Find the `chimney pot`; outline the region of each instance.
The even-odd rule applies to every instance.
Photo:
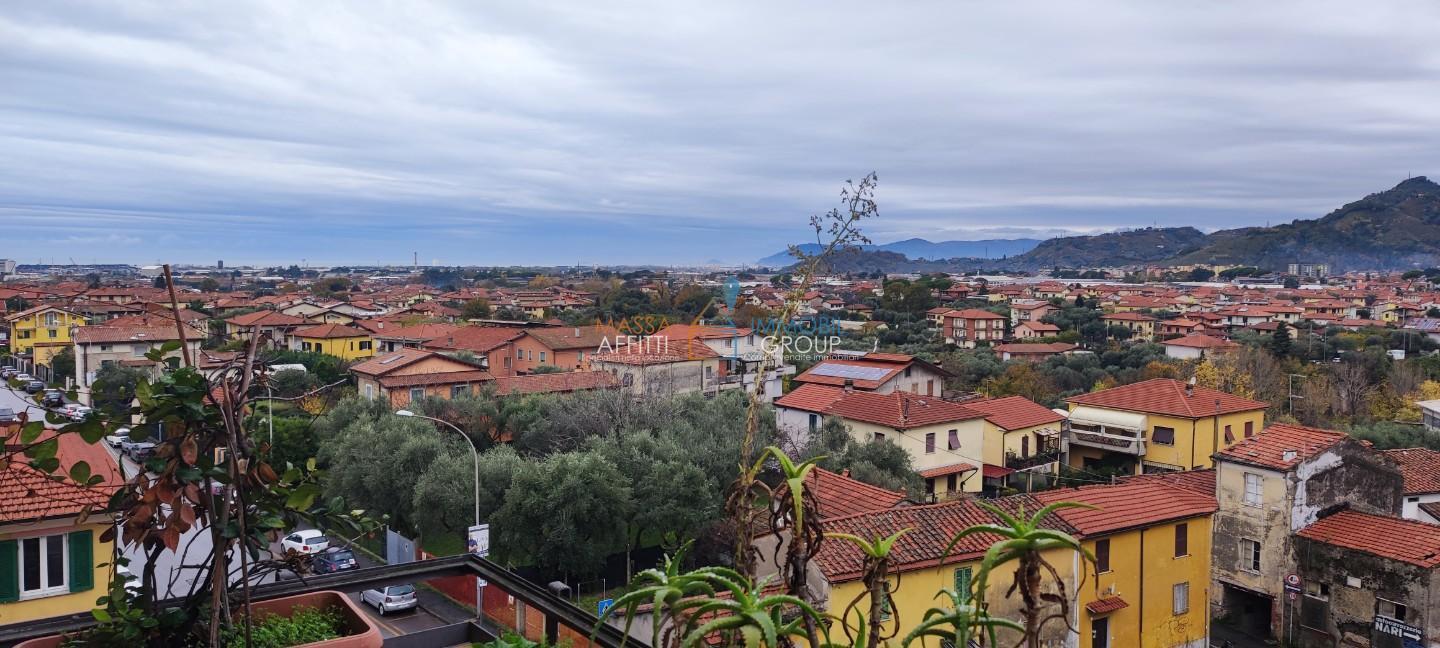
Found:
[[[843,391],[846,393],[852,393],[854,390],[854,380],[849,378],[844,380],[843,387]]]

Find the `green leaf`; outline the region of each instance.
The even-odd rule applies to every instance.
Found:
[[[24,454],[33,459],[46,459],[55,457],[58,451],[58,437],[53,437],[43,442],[35,444],[27,448]]]
[[[299,511],[303,511],[307,510],[311,507],[321,491],[318,485],[311,483],[307,483],[299,486],[291,491],[286,501],[286,508]]]
[[[88,463],[84,461],[77,461],[69,470],[70,479],[77,484],[85,484],[91,478],[91,469]]]
[[[108,612],[104,609],[97,608],[91,611],[92,615],[96,620],[97,622],[104,623],[112,620],[112,618]]]
[[[20,442],[27,445],[34,442],[41,434],[45,429],[44,423],[39,421],[33,421],[25,425],[20,436]]]

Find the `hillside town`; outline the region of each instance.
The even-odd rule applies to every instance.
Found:
[[[893,600],[898,615],[916,618],[928,607],[928,586],[962,588],[979,572],[988,541],[946,542],[970,523],[1000,522],[986,504],[1017,513],[1064,501],[1096,507],[1055,511],[1042,525],[1072,535],[1094,556],[1093,572],[1055,556],[1060,589],[1078,594],[1064,624],[1047,629],[1045,642],[1101,646],[1200,646],[1217,637],[1319,646],[1336,637],[1392,645],[1393,638],[1440,635],[1440,380],[1440,271],[1324,274],[1322,266],[1264,276],[1228,268],[1125,268],[1131,281],[988,275],[819,276],[798,292],[788,272],[426,268],[422,270],[143,268],[77,273],[23,271],[0,283],[7,331],[5,421],[16,422],[34,405],[79,421],[101,413],[138,426],[135,386],[190,364],[213,375],[252,349],[269,368],[247,424],[269,432],[274,453],[322,459],[331,471],[364,471],[354,452],[383,450],[378,437],[345,443],[360,402],[372,412],[484,424],[481,460],[518,450],[541,470],[558,455],[535,416],[580,417],[602,394],[648,408],[714,409],[684,399],[730,403],[753,391],[769,414],[774,444],[797,457],[824,457],[808,481],[825,531],[871,537],[909,528],[888,568],[917,589]],[[465,515],[452,493],[426,502],[422,482],[445,461],[398,479],[417,488],[413,511],[333,483],[327,491],[384,511],[398,530],[431,539],[446,515]],[[864,592],[865,560],[852,544],[825,542],[810,567],[816,602],[835,612]],[[609,575],[605,554],[646,543],[607,546],[602,534],[579,529],[596,544],[581,561],[533,549],[509,554],[542,574]],[[107,453],[69,443],[56,452],[66,466],[81,459],[111,475],[151,464],[158,442],[117,439]],[[0,599],[0,624],[90,609],[87,595],[33,598],[28,575]],[[17,473],[4,491],[10,536],[30,536],[32,487]],[[704,535],[722,482],[696,474],[710,488],[685,516],[653,523]],[[83,541],[91,564],[112,550],[94,523],[67,536],[72,571]],[[490,482],[494,530],[505,538],[507,488]],[[73,520],[81,499],[37,512],[47,520]],[[97,568],[84,589],[103,591],[111,572]],[[780,574],[782,565],[762,559],[759,574]],[[449,552],[448,544],[424,539],[426,552]],[[8,557],[22,568],[37,548]],[[776,324],[789,299],[795,319]],[[475,419],[475,406],[498,413]]]

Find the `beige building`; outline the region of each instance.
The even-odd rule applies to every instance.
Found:
[[[610,372],[619,382],[621,389],[637,396],[667,396],[691,393],[699,393],[709,396],[717,395],[722,387],[721,357],[699,340],[671,340],[651,337],[603,351],[590,357],[590,366],[593,370]]]
[[[147,353],[169,341],[178,341],[175,326],[164,327],[110,326],[102,325],[75,328],[72,344],[75,358],[75,378],[79,400],[88,406],[91,402],[90,390],[98,371],[104,366],[114,364],[142,369],[154,374],[159,370],[157,364],[146,357]],[[182,356],[181,350],[177,349],[165,355],[166,363],[173,367],[179,366]],[[200,350],[200,339],[191,337],[187,341],[192,358],[198,357]]]

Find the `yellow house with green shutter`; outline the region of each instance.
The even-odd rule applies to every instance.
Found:
[[[368,331],[340,324],[331,323],[299,328],[290,333],[292,350],[319,352],[349,361],[372,357],[375,353],[375,342]]]
[[[1207,647],[1211,520],[1215,509],[1213,471],[1130,477],[1117,483],[1051,491],[992,500],[1010,513],[1031,512],[1055,501],[1076,501],[1098,506],[1098,510],[1064,509],[1052,516],[1041,526],[1070,533],[1098,558],[1092,566],[1078,552],[1053,550],[1042,555],[1060,576],[1068,602],[1068,624],[1056,621],[1046,625],[1041,639],[1047,645],[1069,645],[1081,648],[1171,648],[1177,646]],[[898,647],[903,636],[923,619],[925,611],[944,602],[935,595],[942,589],[967,592],[979,571],[984,552],[999,537],[973,536],[962,541],[941,561],[948,540],[969,525],[999,523],[998,519],[969,499],[933,505],[905,507],[824,520],[825,530],[874,538],[909,528],[892,552],[899,585],[892,593],[894,603],[885,616],[887,646]],[[844,540],[828,539],[814,561],[829,588],[825,597],[830,614],[840,615],[857,600],[857,609],[868,610],[868,597],[860,577],[864,562],[860,552]],[[1019,596],[1005,596],[1014,579],[1015,563],[1010,563],[992,573],[986,601],[993,616],[1020,620]],[[1011,646],[1020,639],[1017,633],[1001,631],[999,645]],[[1060,613],[1059,606],[1051,602],[1045,613]],[[1055,592],[1053,580],[1046,576],[1047,591]],[[857,623],[852,611],[849,624]]]
[[[87,325],[87,320],[81,315],[53,305],[42,305],[18,312],[5,318],[8,328],[11,354],[22,357],[22,368],[35,374],[43,379],[50,379],[49,370],[51,358],[71,345],[71,328]]]
[[[80,460],[93,467],[94,474],[108,475],[106,483],[88,489],[66,481],[58,481],[17,461],[0,471],[0,626],[90,611],[109,589],[112,542],[101,541],[101,535],[111,524],[111,518],[103,514],[91,515],[83,522],[78,518],[88,506],[98,511],[104,508],[119,477],[111,457],[101,446],[85,444],[76,434],[59,435],[61,470],[56,474],[64,474]]]
[[[1266,403],[1170,379],[1153,379],[1069,398],[1070,411],[1060,446],[1069,466],[1076,468],[1120,467],[1136,474],[1211,468],[1213,454],[1253,436],[1263,428]]]

